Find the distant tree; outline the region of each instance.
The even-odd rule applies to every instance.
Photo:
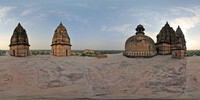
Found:
[[[40,53],[38,50],[36,54],[39,55]]]
[[[82,53],[82,56],[86,56],[86,54],[84,53]]]
[[[43,51],[42,50],[40,54],[42,55],[45,55],[45,52]]]
[[[50,55],[50,52],[48,51],[47,50],[46,55]]]

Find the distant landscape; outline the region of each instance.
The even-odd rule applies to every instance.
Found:
[[[72,50],[71,56],[85,56],[92,57],[96,57],[97,52],[99,54],[116,54],[121,53],[124,51],[122,50],[92,50],[95,52],[93,53],[88,52],[84,53],[84,50]],[[30,55],[51,55],[51,50],[30,50]],[[186,54],[185,56],[187,57],[196,56],[200,56],[200,50],[188,50],[187,49]],[[0,56],[5,56],[7,51],[8,53],[9,51],[9,50],[0,50]]]
[[[95,52],[90,53],[92,52],[84,52],[84,50],[72,50],[71,52],[71,56],[85,56],[92,57],[96,57],[97,52],[99,54],[117,54],[123,52],[122,50],[91,50]],[[30,50],[30,55],[51,55],[51,50]],[[8,53],[9,51],[9,50],[0,50],[0,56],[5,56],[7,51]]]

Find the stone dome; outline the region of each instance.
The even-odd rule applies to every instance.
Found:
[[[136,35],[132,36],[129,38],[127,40],[125,44],[125,51],[123,53],[125,56],[130,57],[151,57],[156,55],[157,53],[155,44],[153,40],[154,39],[152,39],[149,37],[145,35],[144,30],[145,30],[143,26],[142,25],[138,25],[136,29],[137,33],[136,31]]]
[[[71,46],[70,41],[70,37],[69,39],[68,33],[66,29],[62,24],[61,22],[60,24],[55,31],[54,34],[52,42],[52,46],[55,45],[67,45]]]
[[[22,27],[20,23],[19,23],[17,27],[15,29],[11,38],[11,41],[10,46],[19,45],[26,45],[31,46],[29,44],[28,37],[26,33],[26,30]]]

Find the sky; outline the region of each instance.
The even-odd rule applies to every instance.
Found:
[[[30,45],[30,49],[51,49],[51,44],[54,32],[61,21],[66,28],[70,37],[72,46],[72,50],[92,49],[95,50],[124,50],[125,45],[125,41],[136,33],[135,30],[138,24],[142,24],[145,29],[145,35],[150,36],[155,42],[157,41],[156,36],[160,31],[167,21],[175,31],[179,24],[185,36],[187,49],[190,50],[199,50],[200,48],[200,0],[0,0],[0,49],[7,50],[9,49],[10,39],[12,35],[14,30],[19,22],[23,26],[27,33],[29,40]]]

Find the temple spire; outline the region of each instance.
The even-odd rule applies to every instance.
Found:
[[[143,26],[144,25],[139,24],[135,30],[137,31],[136,34],[136,36],[139,32],[140,33],[144,35],[144,32],[145,30]]]
[[[165,26],[169,26],[168,20],[165,25]]]
[[[22,27],[20,23],[18,23],[17,27]]]

